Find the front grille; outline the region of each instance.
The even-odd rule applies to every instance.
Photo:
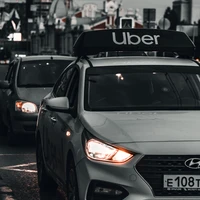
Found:
[[[194,158],[200,158],[200,156],[183,155],[177,156],[179,155],[165,156],[160,156],[154,155],[152,156],[148,155],[150,156],[145,156],[140,160],[136,166],[137,170],[140,174],[152,188],[155,196],[200,196],[200,191],[185,191],[183,188],[180,192],[180,190],[168,190],[164,188],[163,187],[163,176],[166,175],[200,175],[200,169],[191,169],[185,166],[185,162],[187,159]]]

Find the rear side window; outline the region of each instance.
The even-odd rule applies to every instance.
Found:
[[[59,77],[62,72],[72,61],[70,60],[38,60],[34,61],[26,61],[22,63],[19,69],[18,76],[18,87],[53,87],[56,81]]]

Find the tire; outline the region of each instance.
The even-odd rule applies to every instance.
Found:
[[[36,154],[37,168],[38,174],[37,172],[38,178],[38,183],[40,190],[40,192],[47,192],[56,193],[57,188],[58,186],[55,182],[47,173],[46,168],[45,170],[45,165],[43,155],[41,143],[41,142],[40,138],[37,143],[36,150]]]
[[[12,146],[16,144],[16,138],[13,132],[12,124],[10,116],[9,117],[8,121],[9,119],[9,127],[7,129],[7,139],[8,145]]]
[[[8,130],[6,126],[3,121],[2,117],[0,117],[0,136],[5,136],[6,135]]]
[[[73,158],[68,161],[69,163],[67,169],[67,200],[79,200],[78,184],[77,180],[77,176],[74,162]]]

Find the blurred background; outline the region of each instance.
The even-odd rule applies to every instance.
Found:
[[[81,32],[85,30],[93,30],[130,27],[128,28],[145,28],[184,31],[192,39],[196,46],[196,59],[200,58],[200,0],[169,0],[165,1],[159,0],[117,0],[107,0],[103,1],[99,0],[16,0],[0,0],[0,54],[5,55],[5,51],[10,52],[15,55],[42,54],[56,54],[71,55],[73,44]]]

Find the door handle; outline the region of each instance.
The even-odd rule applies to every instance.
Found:
[[[55,117],[51,117],[51,121],[55,123],[57,122],[57,119]]]

